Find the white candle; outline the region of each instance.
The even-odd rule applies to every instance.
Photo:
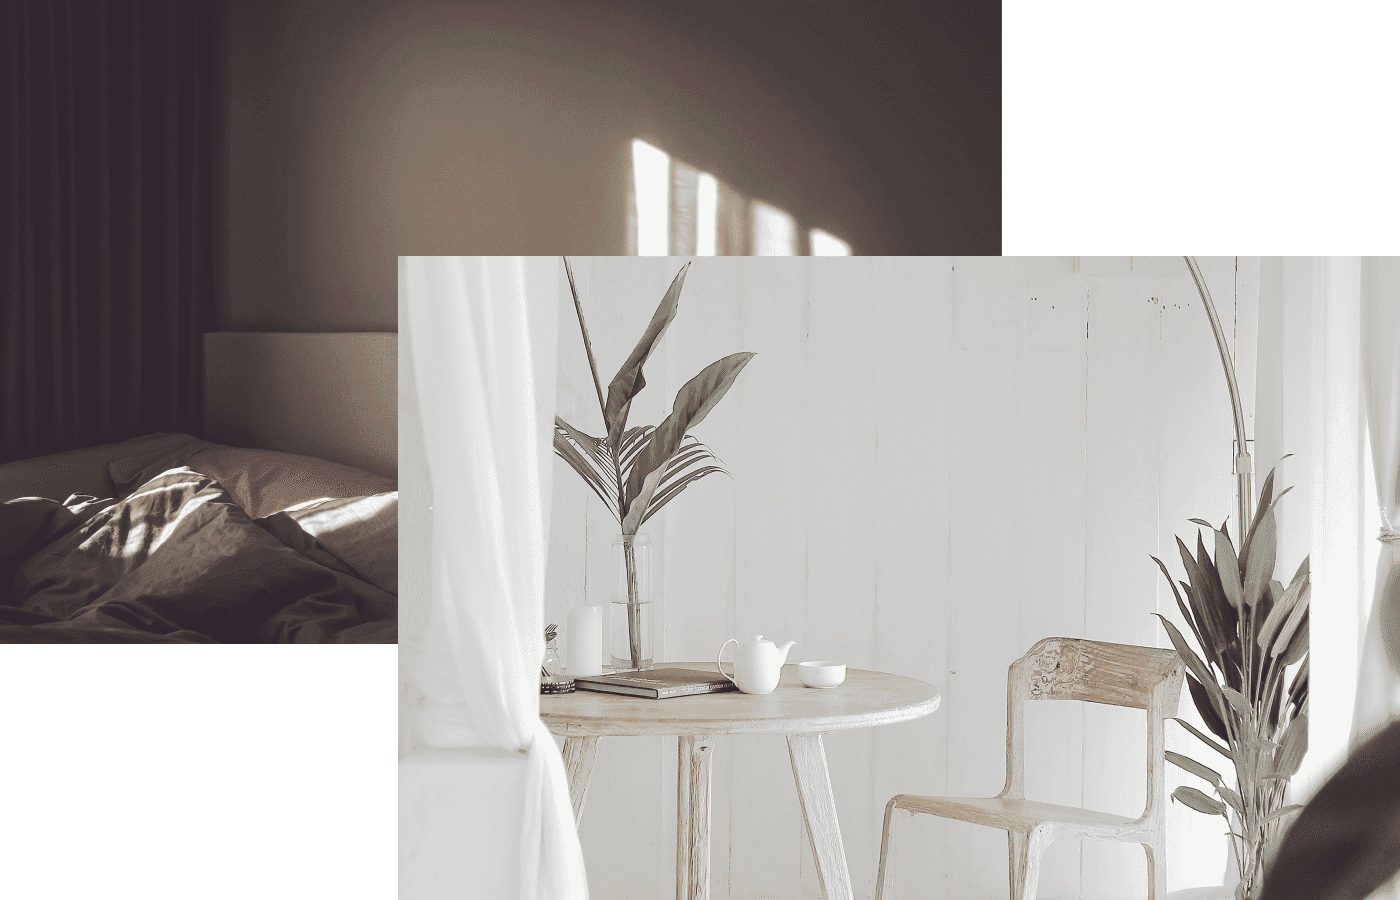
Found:
[[[585,605],[569,610],[567,620],[567,671],[570,676],[602,675],[601,606]]]

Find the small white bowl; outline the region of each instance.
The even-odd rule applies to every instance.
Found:
[[[816,688],[830,688],[842,684],[845,678],[846,668],[845,664],[829,661],[805,661],[798,664],[798,677],[805,686]]]

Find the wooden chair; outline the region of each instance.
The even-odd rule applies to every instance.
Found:
[[[1149,900],[1166,900],[1164,852],[1165,819],[1164,720],[1176,712],[1184,674],[1183,664],[1175,651],[1065,638],[1046,638],[1008,668],[1007,778],[1003,790],[993,798],[951,798],[901,794],[890,799],[886,811],[875,900],[882,900],[893,867],[895,828],[918,812],[990,826],[1008,831],[1011,900],[1030,900],[1035,897],[1042,851],[1059,837],[1142,843],[1148,858]],[[1095,811],[1028,800],[1024,797],[1023,710],[1025,701],[1046,699],[1078,700],[1145,709],[1148,717],[1147,798],[1143,816],[1135,819]]]

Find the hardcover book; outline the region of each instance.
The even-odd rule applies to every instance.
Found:
[[[596,676],[576,676],[575,681],[577,689],[604,692],[657,699],[735,690],[736,686],[723,675],[713,672],[679,668],[660,668],[641,672],[628,672]]]

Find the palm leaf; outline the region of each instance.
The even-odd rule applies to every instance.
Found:
[[[710,474],[718,472],[730,474],[720,467],[708,466],[692,472],[679,481],[673,482],[665,490],[655,493],[646,513],[639,524],[644,523],[676,496],[680,494],[688,485]]]
[[[600,475],[579,450],[570,440],[566,432],[557,429],[554,436],[554,451],[575,470],[603,501],[615,518],[617,517],[616,497],[609,497],[606,487]]]
[[[708,366],[683,386],[677,394],[671,412],[656,430],[634,462],[625,487],[625,496],[628,504],[623,533],[636,533],[628,530],[629,522],[634,530],[644,515],[653,491],[667,464],[679,449],[687,432],[702,421],[730,388],[740,372],[755,354],[746,351],[728,356]]]
[[[674,318],[678,309],[678,301],[689,266],[687,262],[680,270],[667,291],[638,343],[610,383],[603,415],[608,428],[608,444],[617,449],[624,432],[631,402],[646,384],[642,369],[649,356]]]
[[[572,441],[576,445],[587,454],[596,464],[599,471],[607,476],[609,481],[616,483],[616,475],[613,469],[611,458],[602,452],[602,441],[576,429],[561,417],[556,415],[555,419],[556,429],[562,429]]]
[[[574,277],[568,258],[563,259],[574,303],[581,329],[582,336],[598,401],[606,422],[606,409],[600,383],[596,361],[576,288]]]

